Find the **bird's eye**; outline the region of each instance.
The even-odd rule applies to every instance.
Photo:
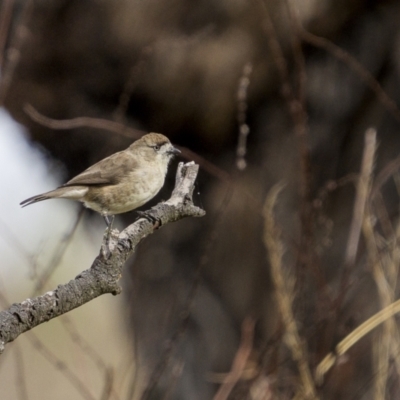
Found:
[[[155,151],[159,151],[160,150],[160,146],[158,145],[154,145],[153,148]]]

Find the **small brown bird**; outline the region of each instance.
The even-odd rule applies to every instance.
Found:
[[[40,201],[55,198],[64,198],[83,202],[85,206],[101,214],[104,218],[110,231],[115,214],[125,213],[141,206],[153,198],[163,186],[169,163],[175,154],[181,153],[170,142],[168,138],[161,134],[155,133],[149,133],[133,143],[125,150],[114,154],[98,162],[57,189],[29,198],[20,203],[23,207]]]

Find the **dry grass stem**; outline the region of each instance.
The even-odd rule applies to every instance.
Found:
[[[292,305],[294,296],[293,293],[293,279],[287,276],[284,272],[282,261],[284,250],[283,244],[280,240],[280,232],[275,222],[273,210],[278,196],[283,187],[280,183],[272,188],[266,199],[263,212],[265,224],[264,225],[264,242],[267,249],[271,268],[272,277],[275,288],[276,299],[285,330],[284,339],[292,354],[293,360],[296,361],[300,375],[302,398],[311,399],[318,399],[315,386],[307,360],[307,351],[306,346],[299,333],[296,321],[293,314]]]
[[[365,134],[365,140],[363,156],[360,175],[357,186],[352,219],[345,257],[345,268],[351,267],[354,263],[356,258],[360,237],[361,229],[363,221],[365,208],[369,192],[376,148],[376,130],[370,127]]]
[[[400,298],[382,310],[375,314],[344,338],[336,347],[334,352],[330,352],[318,365],[316,369],[315,376],[316,382],[320,385],[323,381],[324,375],[328,372],[335,362],[338,357],[344,354],[356,343],[363,337],[366,335],[389,318],[400,312]]]
[[[368,209],[363,222],[363,231],[366,243],[369,264],[372,268],[373,277],[377,286],[381,307],[387,307],[392,303],[395,297],[396,283],[397,282],[399,259],[397,247],[399,226],[397,226],[396,232],[391,244],[392,249],[384,243],[385,247],[384,251],[380,251],[379,244],[379,236],[374,230],[373,216]],[[398,374],[400,374],[400,357],[398,353],[400,346],[400,335],[396,324],[393,317],[387,319],[384,323],[383,329],[379,334],[378,340],[374,341],[373,350],[374,365],[375,369],[374,382],[374,399],[386,399],[386,388],[389,375],[390,356],[392,357]]]

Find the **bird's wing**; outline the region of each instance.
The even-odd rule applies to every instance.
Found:
[[[100,161],[87,169],[80,174],[73,178],[62,186],[92,186],[113,185],[117,184],[130,172],[138,167],[138,162],[128,153],[124,151],[114,154]]]

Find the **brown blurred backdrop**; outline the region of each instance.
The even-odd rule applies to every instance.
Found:
[[[397,157],[400,149],[399,120],[400,38],[398,1],[228,0],[172,1],[108,0],[32,1],[4,0],[0,1],[1,99],[5,107],[28,131],[27,140],[45,149],[49,159],[65,164],[67,179],[101,158],[130,145],[129,131],[93,128],[94,120],[83,120],[68,129],[53,129],[27,114],[27,103],[47,118],[65,120],[81,117],[108,120],[143,132],[156,131],[203,157],[195,201],[206,209],[207,216],[170,225],[148,238],[127,266],[123,277],[124,293],[120,324],[130,327],[121,351],[133,358],[138,371],[112,362],[96,389],[91,388],[94,398],[211,400],[229,372],[241,342],[243,321],[250,317],[255,323],[251,353],[229,399],[275,399],[312,398],[302,392],[304,384],[298,361],[288,346],[288,330],[277,302],[279,296],[263,238],[264,220],[261,207],[274,184],[284,182],[275,210],[285,254],[281,267],[293,282],[291,305],[305,354],[304,360],[312,374],[323,357],[364,320],[397,298],[398,257],[397,253],[399,182]],[[316,396],[322,399],[394,399],[400,396],[398,332],[395,318],[361,340],[339,360],[322,384],[314,382]],[[375,194],[368,196],[356,261],[345,264],[357,181],[364,149],[364,133],[370,126],[376,127],[378,140],[373,173]],[[107,391],[107,379],[127,373],[125,383]],[[245,165],[237,154],[247,126],[249,130],[246,143]],[[173,184],[173,171],[165,188],[155,201],[168,197]],[[133,213],[121,217],[121,227],[135,220]],[[63,374],[54,370],[45,374],[52,380]],[[95,223],[97,216],[85,218],[85,224]],[[372,222],[373,232],[367,235],[367,221]],[[104,347],[113,339],[112,328]],[[43,387],[42,399],[50,398]],[[18,236],[23,242],[24,232],[19,229]],[[85,398],[75,392],[70,398]]]

